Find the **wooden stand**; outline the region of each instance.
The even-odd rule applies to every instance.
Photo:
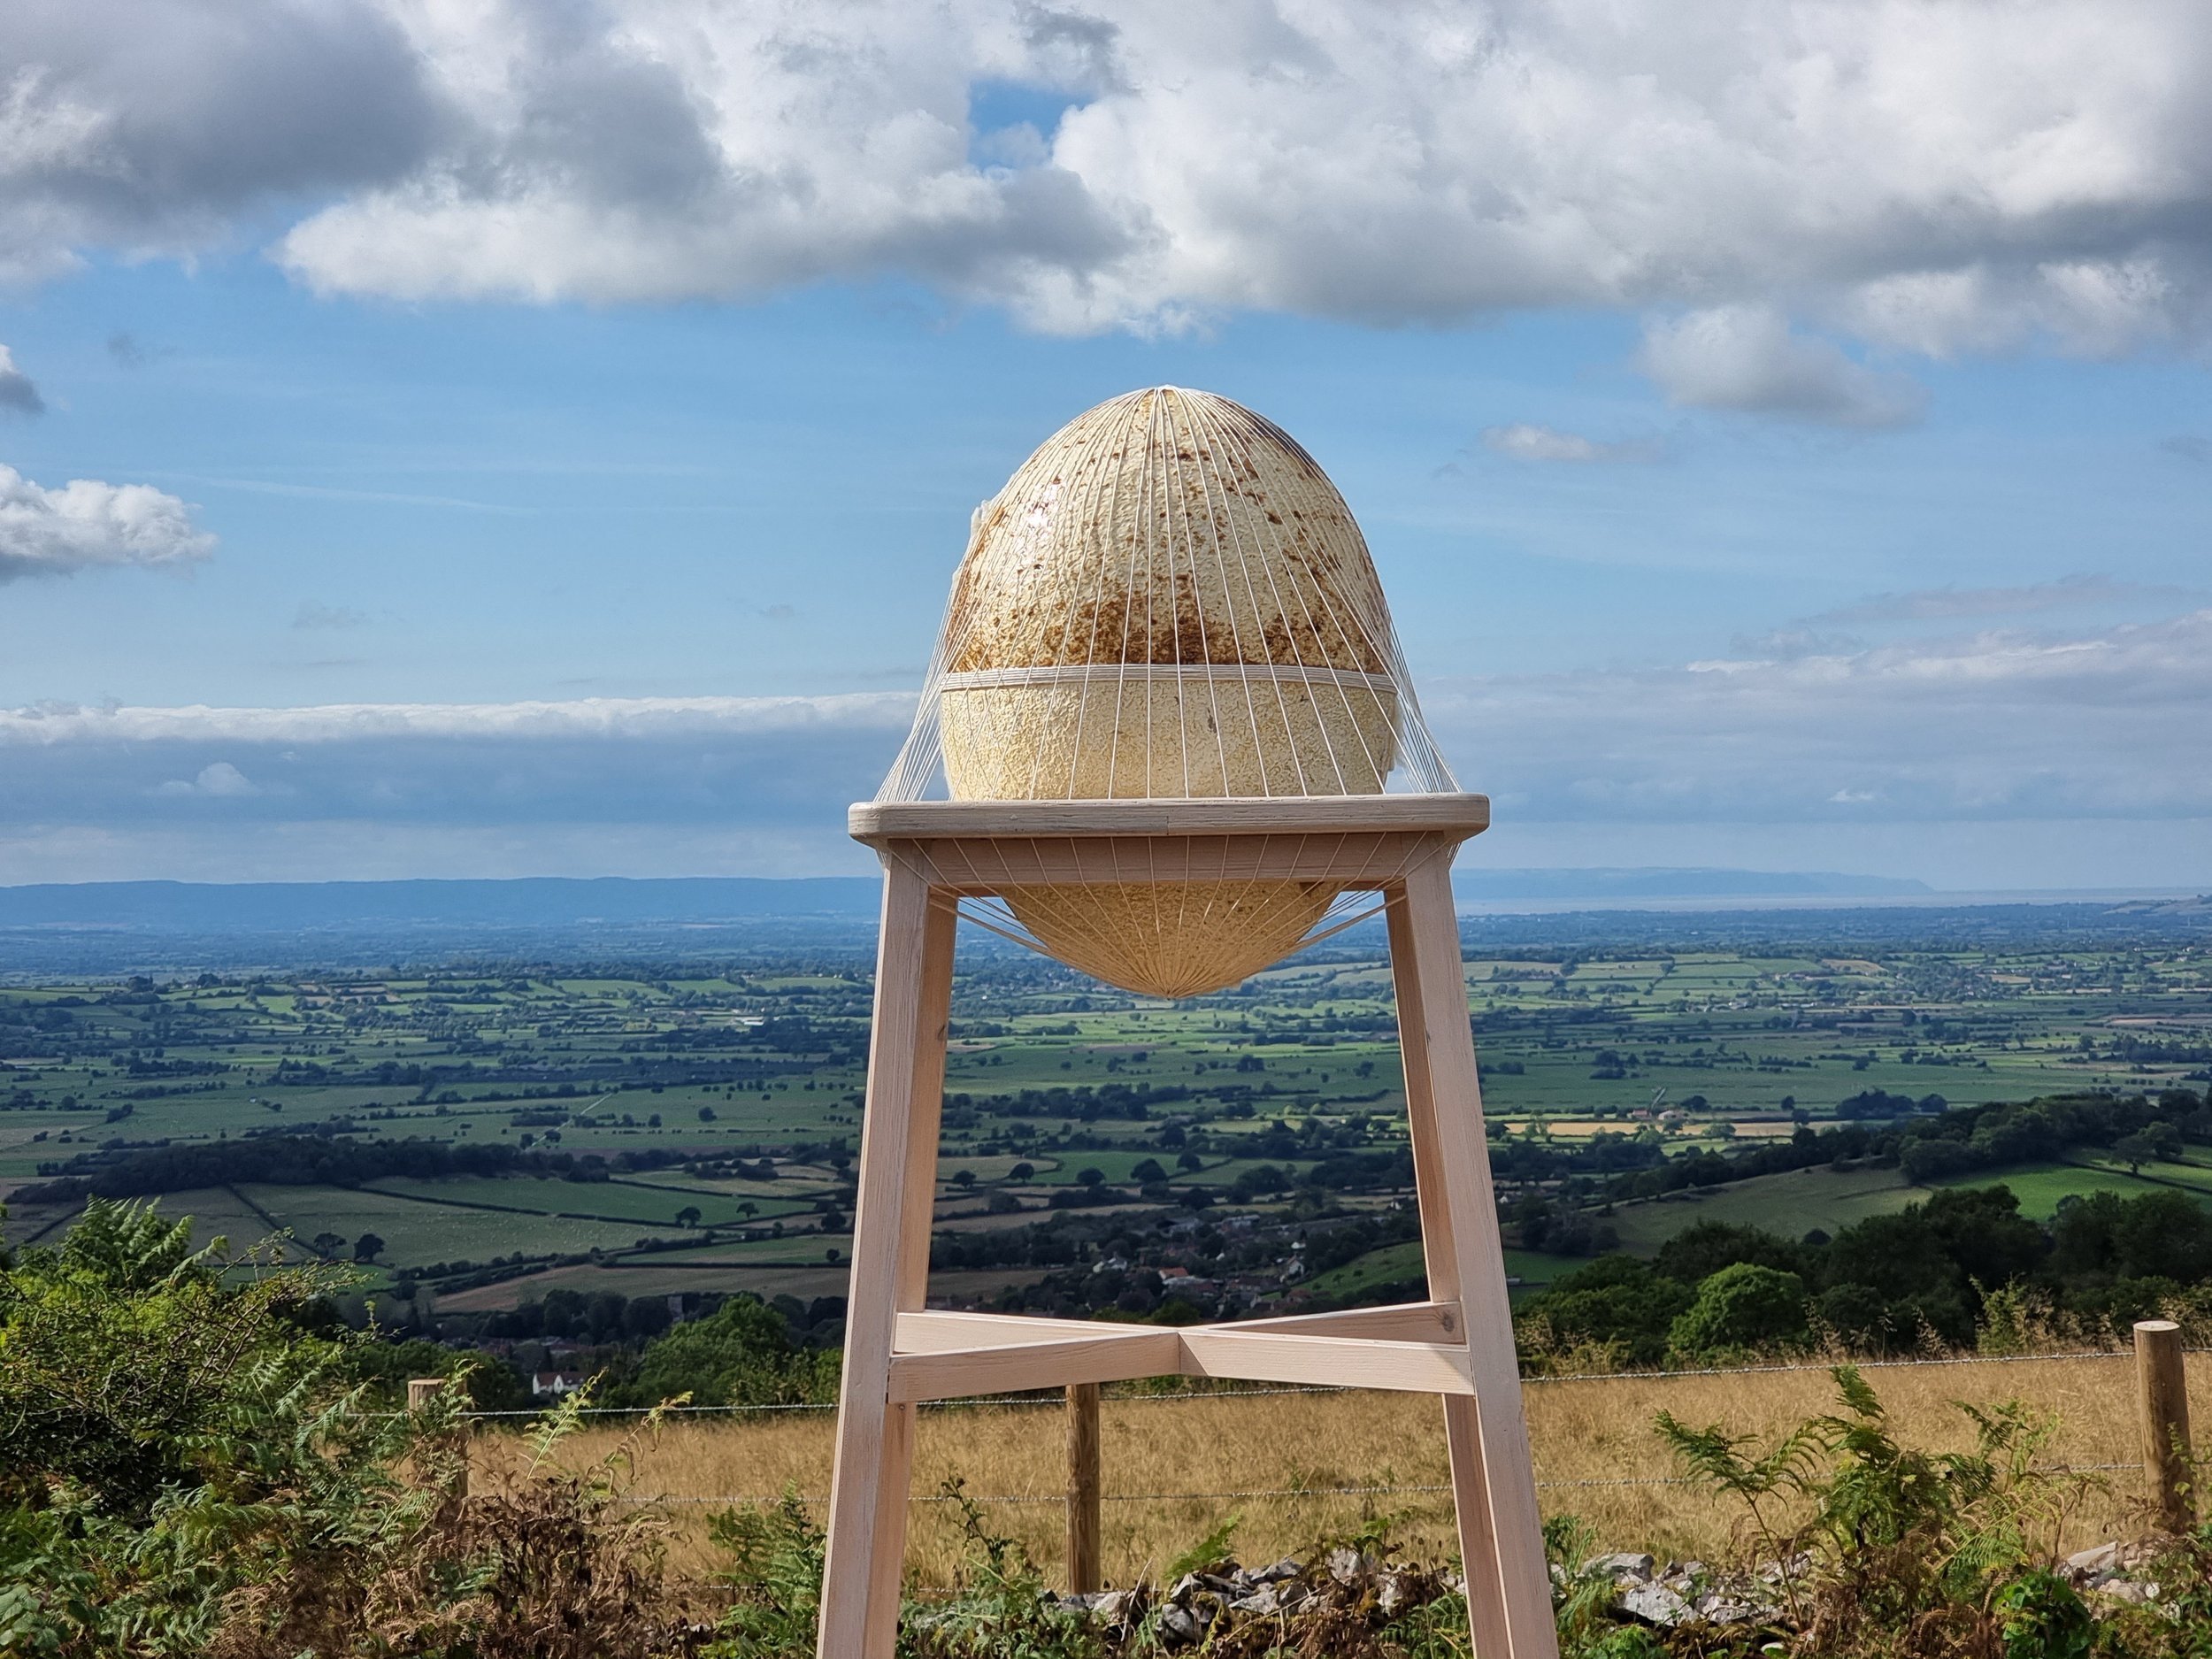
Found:
[[[825,1659],[892,1659],[898,1613],[917,1402],[1172,1374],[1426,1392],[1442,1396],[1472,1634],[1479,1659],[1556,1659],[1557,1650],[1486,1150],[1449,867],[1459,844],[1488,826],[1488,801],[1476,795],[1269,800],[862,804],[851,809],[851,832],[882,856],[886,878],[818,1653]],[[1423,1303],[1178,1329],[925,1310],[957,900],[1024,886],[1225,879],[1312,879],[1385,895],[1429,1294]]]

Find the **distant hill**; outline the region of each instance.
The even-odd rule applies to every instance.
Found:
[[[217,884],[155,881],[0,887],[0,928],[55,927],[256,933],[431,928],[612,928],[810,918],[873,918],[879,902],[879,881],[872,877],[788,878],[433,879]],[[1578,869],[1492,870],[1475,865],[1457,872],[1455,887],[1461,901],[1577,901],[1596,904],[1640,899],[1900,896],[1929,893],[1919,881],[1815,872],[1763,872],[1718,869]]]
[[[880,883],[869,876],[793,879],[734,878],[463,880],[217,884],[163,881],[0,887],[0,984],[81,976],[258,969],[361,969],[458,962],[737,964],[806,959],[863,969],[872,954]],[[2212,923],[2212,902],[2169,895],[1940,895],[1915,882],[1823,873],[1667,869],[1495,870],[1471,863],[1455,874],[1463,930],[1470,949],[1591,946],[1705,949],[1798,941],[1824,949],[1907,942],[1955,948],[2200,937]],[[1381,923],[1366,922],[1322,949],[1378,950]],[[1012,949],[979,935],[964,949]]]
[[[1898,897],[1932,894],[1932,890],[1922,880],[1824,872],[1770,872],[1716,868],[1612,868],[1485,869],[1478,863],[1463,863],[1455,874],[1455,889],[1461,901],[1586,901],[1599,904],[1624,900],[1805,897]]]

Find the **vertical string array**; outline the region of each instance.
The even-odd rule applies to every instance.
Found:
[[[913,802],[943,787],[967,799],[1287,797],[1456,790],[1422,714],[1363,536],[1317,463],[1277,426],[1225,398],[1164,388],[1128,394],[1084,413],[1048,441],[975,516],[910,733],[877,799]],[[1078,965],[1146,957],[1156,977],[1202,972],[1210,936],[1281,950],[1314,928],[1346,925],[1344,896],[1310,881],[1231,882],[1223,878],[1152,886],[1138,870],[1120,887],[1027,891],[1005,918],[1044,930]]]
[[[1225,399],[1160,388],[1117,398],[1070,423],[979,510],[926,673],[915,723],[877,799],[924,800],[941,787],[945,693],[977,681],[956,670],[984,603],[977,584],[986,556],[1011,535],[1036,565],[1026,600],[1063,605],[1069,621],[1031,661],[1006,665],[988,683],[1037,690],[1042,713],[994,725],[992,741],[1026,750],[998,767],[1011,798],[1164,798],[1240,793],[1277,797],[1394,790],[1440,794],[1457,787],[1430,733],[1387,611],[1360,601],[1375,591],[1364,539],[1310,457],[1277,427]],[[1256,450],[1305,471],[1311,506],[1297,526],[1272,506],[1252,511],[1249,495],[1265,472]],[[1084,547],[1086,569],[1072,585],[1047,566],[1071,543]],[[1085,757],[1094,745],[1102,752],[1103,787],[1084,787]]]

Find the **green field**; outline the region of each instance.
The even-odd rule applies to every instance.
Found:
[[[531,1256],[620,1249],[633,1246],[641,1234],[638,1226],[429,1203],[375,1190],[245,1185],[236,1189],[243,1198],[303,1244],[326,1233],[350,1242],[369,1233],[387,1241],[377,1260],[391,1268],[417,1267],[458,1260],[486,1261],[506,1253]]]
[[[2135,1198],[2162,1188],[2180,1188],[2212,1204],[2212,1169],[2200,1164],[2146,1164],[2139,1175],[2131,1174],[2124,1165],[2084,1158],[2071,1162],[2025,1164],[1985,1175],[1943,1182],[1947,1186],[1985,1186],[2002,1182],[2020,1201],[2023,1213],[2044,1221],[2055,1215],[2063,1199],[2101,1191],[2112,1192],[2124,1198]]]
[[[1380,1286],[1407,1281],[1424,1272],[1422,1245],[1417,1240],[1383,1247],[1369,1252],[1343,1265],[1314,1276],[1304,1287],[1314,1294],[1334,1297],[1358,1297]],[[1509,1248],[1503,1254],[1512,1294],[1538,1290],[1554,1279],[1585,1263],[1575,1258]]]
[[[1676,1233],[1703,1221],[1757,1227],[1793,1240],[1816,1229],[1830,1233],[1869,1216],[1893,1211],[1927,1197],[1928,1189],[1913,1186],[1894,1170],[1871,1169],[1843,1171],[1822,1167],[1763,1177],[1656,1200],[1617,1205],[1608,1218],[1618,1234],[1622,1248],[1647,1255]],[[1993,1178],[1977,1176],[1970,1184],[1985,1185]]]
[[[1842,1171],[1824,1167],[1753,1179],[1704,1191],[1615,1207],[1610,1217],[1624,1249],[1647,1255],[1678,1231],[1704,1221],[1754,1226],[1792,1239],[1816,1229],[1830,1234],[1869,1216],[1891,1212],[1930,1197],[1932,1187],[1911,1185],[1895,1170],[1870,1169]],[[2147,1163],[2137,1176],[2123,1166],[2085,1159],[2073,1162],[2030,1164],[1974,1172],[1934,1183],[1946,1187],[2005,1186],[2018,1198],[2023,1214],[2048,1221],[2066,1198],[2106,1190],[2129,1199],[2163,1188],[2185,1190],[2212,1204],[2212,1165]]]
[[[390,1178],[372,1183],[371,1190],[424,1202],[493,1210],[508,1210],[624,1225],[642,1223],[658,1231],[686,1226],[737,1226],[807,1210],[810,1203],[795,1195],[775,1199],[739,1196],[687,1186],[633,1184],[621,1181],[580,1183],[544,1177],[503,1177],[432,1179]],[[679,1215],[687,1210],[699,1212],[695,1219],[680,1223]]]
[[[867,1041],[867,977],[791,955],[789,960],[664,977],[523,970],[219,976],[0,987],[0,1190],[197,1148],[229,1171],[259,1138],[303,1136],[337,1146],[475,1149],[465,1173],[395,1167],[346,1187],[196,1175],[162,1201],[242,1242],[275,1226],[345,1256],[373,1233],[378,1273],[449,1299],[514,1301],[575,1279],[757,1284],[768,1261],[815,1282],[828,1249],[848,1253]],[[1473,951],[1466,969],[1502,1194],[1509,1202],[1557,1188],[1543,1159],[1610,1133],[1644,1163],[1832,1123],[1839,1105],[1870,1090],[1958,1104],[2079,1089],[2202,1088],[2212,995],[2200,944],[1724,947],[1636,945]],[[1024,956],[965,955],[955,996],[938,1196],[957,1238],[1006,1233],[1004,1260],[948,1271],[947,1283],[1020,1285],[1038,1277],[1016,1236],[1060,1227],[1080,1260],[1190,1256],[1248,1298],[1279,1295],[1302,1230],[1403,1202],[1404,1112],[1387,968],[1376,956],[1304,956],[1220,995],[1171,1005],[1125,995]],[[1615,1206],[1601,1219],[1640,1252],[1699,1219],[1826,1233],[1924,1195],[1891,1171],[1822,1168]],[[2083,1162],[2013,1171],[2024,1207],[2044,1216],[2069,1192],[2212,1188],[2212,1169],[2190,1163],[2126,1171]],[[9,1237],[58,1236],[71,1205],[10,1199]],[[1382,1251],[1312,1281],[1320,1294],[1407,1276]],[[1324,1187],[1326,1201],[1236,1185],[1263,1165]],[[1106,1202],[1068,1210],[1064,1201],[1094,1170]],[[1529,1257],[1515,1271],[1542,1283],[1570,1258]],[[1136,1169],[1161,1164],[1168,1191],[1137,1192]],[[1600,1202],[1586,1181],[1568,1202]]]

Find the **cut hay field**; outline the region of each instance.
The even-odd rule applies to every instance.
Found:
[[[1432,1398],[1397,1394],[1271,1393],[1237,1396],[1122,1395],[1102,1405],[1104,1571],[1118,1585],[1153,1573],[1231,1514],[1242,1517],[1236,1552],[1246,1563],[1270,1561],[1384,1514],[1415,1553],[1438,1557],[1452,1549],[1441,1412]],[[1832,1405],[1830,1379],[1820,1369],[1716,1375],[1531,1381],[1525,1390],[1544,1513],[1574,1513],[1592,1523],[1602,1548],[1720,1560],[1735,1547],[1736,1510],[1679,1476],[1650,1427],[1657,1410],[1768,1438]],[[2078,1468],[2122,1463],[2064,1527],[2058,1545],[2067,1551],[2140,1528],[2131,1515],[2139,1468],[2131,1357],[2109,1356],[1869,1368],[1901,1440],[1947,1450],[1971,1447],[1970,1425],[1952,1402],[2016,1400],[2060,1419],[2050,1460]],[[1020,1539],[1055,1578],[1064,1558],[1064,1446],[1061,1409],[1048,1405],[925,1409],[918,1426],[908,1568],[923,1586],[949,1584],[959,1541],[953,1507],[933,1498],[949,1477],[962,1477],[997,1531]],[[677,1419],[636,1444],[638,1495],[667,1497],[695,1564],[703,1565],[703,1517],[726,1499],[772,1499],[787,1487],[814,1501],[828,1492],[833,1417],[826,1410]],[[2195,1421],[2212,1421],[2212,1356],[2191,1356],[2187,1375]],[[571,1461],[615,1452],[626,1432],[601,1425],[571,1439],[563,1455]]]

